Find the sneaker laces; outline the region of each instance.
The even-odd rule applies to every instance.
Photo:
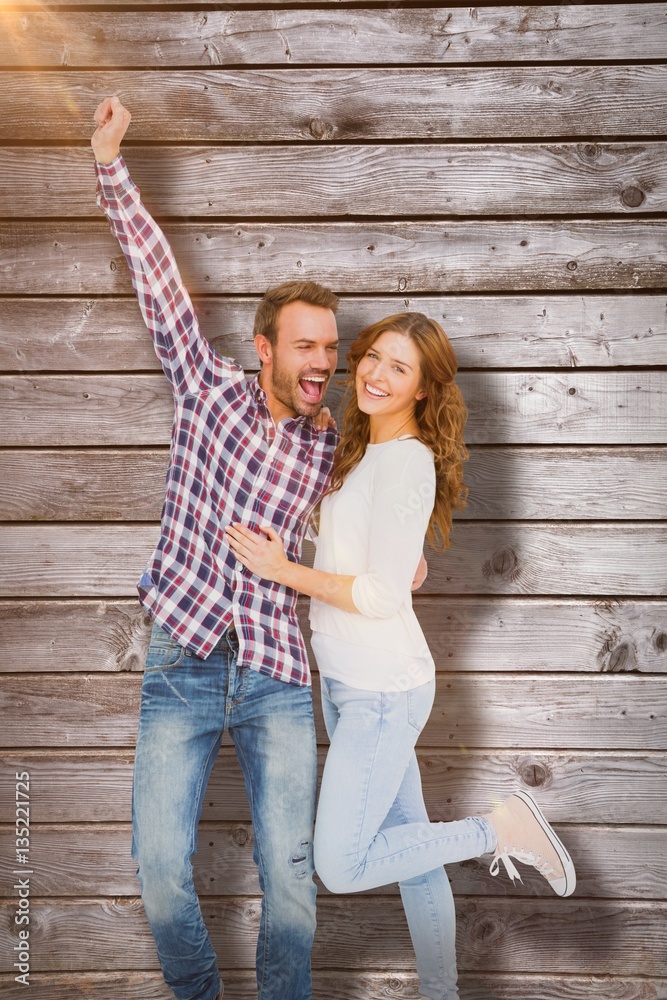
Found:
[[[534,867],[549,881],[549,875],[558,875],[557,871],[549,861],[538,854],[537,857],[531,852],[513,846],[509,848],[505,844],[502,850],[495,854],[489,869],[491,875],[496,876],[500,869],[500,861],[502,861],[508,876],[513,882],[517,879],[523,884],[521,876],[511,859],[512,857],[521,863]]]

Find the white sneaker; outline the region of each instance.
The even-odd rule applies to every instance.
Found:
[[[523,880],[510,858],[534,867],[543,875],[557,895],[564,897],[571,895],[575,888],[576,878],[574,867],[569,854],[533,799],[528,793],[521,791],[511,796],[487,817],[496,831],[498,843],[490,869],[490,875],[497,876],[501,860],[510,878]]]

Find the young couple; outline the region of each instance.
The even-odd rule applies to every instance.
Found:
[[[520,791],[488,814],[450,822],[430,822],[424,804],[414,744],[431,713],[435,667],[411,604],[411,588],[424,580],[423,544],[448,545],[453,509],[462,506],[465,406],[453,378],[458,364],[440,325],[415,312],[381,320],[361,332],[349,353],[349,397],[340,436],[320,411],[337,360],[336,295],[313,282],[289,282],[268,291],[257,309],[254,340],[262,372],[247,381],[241,365],[214,352],[202,335],[166,238],[142,204],[119,151],[131,117],[115,96],[98,105],[92,142],[97,163],[98,199],[127,258],[137,298],[174,396],[175,415],[159,543],[139,584],[140,599],[155,621],[144,673],[133,787],[133,854],[165,981],[179,1000],[216,1000],[223,988],[191,875],[203,795],[226,726],[243,770],[253,823],[254,851],[263,897],[256,963],[259,1000],[311,1000],[310,952],[315,928],[313,865],[331,892],[354,892],[398,882],[416,956],[421,995],[432,1000],[457,998],[454,905],[443,865],[491,853],[494,875],[501,859],[512,879],[518,875],[511,858],[536,867],[558,896],[574,891],[575,873],[568,853],[529,795]],[[294,606],[298,592],[311,596],[312,643],[321,676],[324,717],[330,740],[313,836],[317,772],[309,668]],[[309,520],[318,504],[319,524],[314,569],[300,565],[301,545]]]

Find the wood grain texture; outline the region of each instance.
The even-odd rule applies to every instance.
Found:
[[[136,896],[140,892],[135,863],[131,856],[131,824],[100,824],[92,826],[64,825],[37,825],[31,828],[31,845],[39,864],[31,878],[31,892],[35,897],[116,896]],[[664,837],[658,828],[646,826],[619,827],[567,825],[556,827],[573,859],[577,875],[577,896],[593,898],[665,899],[667,895],[667,860],[663,849]],[[197,892],[203,896],[233,896],[260,895],[257,871],[252,855],[254,840],[250,823],[202,823],[199,828],[198,850],[193,860]],[[488,857],[448,865],[447,870],[455,895],[496,896],[532,896],[540,878],[525,868],[526,880],[513,886],[508,878],[492,877],[488,874],[489,861]],[[16,877],[12,872],[9,851],[5,851],[0,859],[0,893],[10,899]],[[373,895],[397,895],[398,887],[393,884],[373,890]],[[14,827],[0,828],[0,843],[10,838]],[[317,878],[318,894],[327,895],[326,889]]]
[[[238,217],[415,216],[498,216],[658,212],[667,209],[667,142],[595,143],[583,142],[555,144],[365,145],[202,147],[128,147],[124,157],[151,211],[158,216]],[[100,217],[95,202],[95,177],[91,150],[79,148],[0,147],[0,172],[7,180],[0,193],[0,215],[7,217]]]
[[[340,339],[339,366],[343,367],[351,343],[366,325],[404,310],[420,311],[440,321],[455,349],[460,367],[563,368],[667,365],[667,296],[658,292],[637,292],[629,294],[599,294],[485,295],[374,297],[343,296],[337,316]],[[134,298],[7,298],[0,301],[0,372],[61,371],[75,372],[159,370],[158,361]],[[252,335],[257,298],[196,297],[194,301],[202,332],[221,354],[235,356],[246,369],[256,369],[258,362]]]
[[[529,975],[463,973],[459,979],[461,1000],[506,1000],[534,1000],[539,993],[540,1000],[667,1000],[667,979],[643,978],[628,979],[615,976]],[[40,1000],[88,1000],[92,995],[99,1000],[171,1000],[171,995],[157,972],[82,973],[51,972],[34,974],[30,980],[39,991]],[[411,1000],[416,1000],[418,986],[416,974],[408,972],[329,972],[315,969],[313,985],[315,1000]],[[226,1000],[254,1000],[257,989],[254,973],[223,971]],[[25,995],[25,987],[17,985],[9,975],[0,975],[0,988],[6,1000],[18,1000]]]
[[[476,971],[483,956],[485,968],[519,973],[532,970],[538,957],[546,972],[558,974],[560,965],[568,964],[571,972],[659,975],[664,970],[660,951],[667,905],[663,903],[538,899],[462,899],[458,909],[457,934],[458,965],[461,970]],[[140,899],[33,901],[34,923],[30,941],[35,948],[34,971],[95,970],[103,963],[107,970],[153,969],[156,963],[154,945]],[[314,967],[387,971],[404,969],[412,964],[412,950],[400,898],[364,896],[320,899],[319,918],[313,953]],[[211,930],[212,943],[224,966],[245,970],[253,966],[261,905],[256,898],[202,899],[202,912]],[[11,936],[0,942],[2,972],[12,967]],[[0,904],[5,922],[13,903]],[[76,941],[85,941],[85,948],[75,946]],[[600,926],[606,929],[602,940]]]
[[[658,599],[636,600],[578,600],[567,598],[467,597],[450,596],[445,600],[419,593],[412,597],[420,623],[439,670],[484,672],[489,669],[506,672],[667,673],[667,601]],[[95,601],[0,601],[0,632],[3,638],[0,672],[134,672],[142,670],[150,632],[150,619],[136,599]],[[308,643],[308,600],[303,598],[296,605],[303,633]],[[576,642],[567,641],[575,634]]]
[[[278,64],[288,66],[320,64],[370,64],[517,62],[666,58],[667,52],[665,11],[659,3],[523,7],[431,8],[403,10],[273,10],[269,12],[235,10],[165,13],[157,11],[106,13],[5,13],[0,16],[0,65],[15,67],[157,67]]]
[[[453,547],[443,553],[433,553],[429,560],[429,574],[421,592],[431,594],[521,594],[548,595],[653,596],[667,593],[667,526],[661,522],[624,523],[622,532],[612,523],[461,522],[456,525]],[[0,575],[0,597],[133,597],[136,583],[158,540],[159,525],[57,525],[0,526],[0,547],[4,555]],[[304,549],[304,560],[310,563],[312,556]]]
[[[509,748],[525,747],[591,749],[667,750],[667,705],[656,698],[656,679],[651,677],[609,675],[569,680],[565,687],[562,677],[541,674],[536,677],[451,672],[440,679],[432,713],[419,741],[420,747]],[[59,675],[54,677],[22,674],[0,676],[0,747],[116,747],[135,745],[140,703],[141,675]],[[315,682],[313,694],[319,743],[328,743],[320,709],[319,684]],[[178,670],[171,674],[171,683],[178,687]]]
[[[667,278],[667,242],[664,223],[655,219],[593,220],[567,221],[491,221],[340,223],[267,224],[253,223],[199,225],[174,223],[165,228],[188,289],[195,294],[225,291],[263,294],[267,287],[291,279],[312,279],[348,293],[390,293],[516,291],[646,290],[664,285]],[[124,257],[106,222],[61,223],[55,236],[51,222],[0,222],[0,294],[117,294],[131,292],[131,283]]]
[[[667,91],[667,66],[630,64],[597,66],[538,66],[359,69],[230,69],[79,71],[5,73],[0,79],[0,103],[7,110],[0,121],[0,141],[90,140],[92,115],[102,95],[120,91],[133,116],[131,141],[284,141],[307,142],[315,140],[450,139],[540,138],[586,136],[613,137],[633,136],[658,137],[664,134],[664,108]]]
[[[495,973],[491,975],[464,972],[459,979],[461,1000],[487,1000],[491,994],[497,1000],[547,1000],[667,1000],[667,979],[564,975],[560,976]],[[154,972],[62,973],[35,973],[30,979],[41,1000],[88,1000],[92,995],[98,1000],[173,1000],[173,996],[159,974]],[[418,986],[415,973],[395,971],[388,973],[328,971],[315,969],[313,982],[314,1000],[414,1000]],[[224,971],[226,1000],[256,1000],[256,980],[253,972]],[[26,988],[17,985],[9,974],[0,974],[0,989],[5,1000],[23,1000]]]
[[[472,447],[464,478],[470,489],[466,510],[455,514],[456,519],[617,519],[661,519],[667,516],[667,451],[664,447],[602,448],[488,447]],[[142,521],[159,519],[163,500],[168,456],[167,449],[133,449],[0,451],[0,521]]]
[[[490,372],[461,373],[457,379],[469,412],[464,435],[468,444],[663,444],[667,438],[667,373],[663,371],[573,372],[562,373]],[[168,382],[162,375],[82,375],[0,376],[0,414],[5,444],[17,447],[153,445],[166,445],[170,441],[174,402]],[[332,378],[326,398],[333,413],[340,418],[343,379]]]
[[[430,749],[418,750],[427,809],[432,821],[446,821],[488,812],[491,805],[522,787],[533,792],[553,823],[633,824],[664,825],[667,760],[663,752],[648,753],[610,750],[582,752],[530,750],[522,751],[486,751],[451,748],[446,751]],[[31,823],[130,822],[133,753],[129,750],[14,750],[0,754],[0,822],[14,823],[14,775],[17,770],[28,770],[39,793],[31,799]],[[204,797],[202,817],[205,821],[249,821],[250,812],[242,775],[234,751],[225,738]],[[321,749],[320,768],[326,753]]]

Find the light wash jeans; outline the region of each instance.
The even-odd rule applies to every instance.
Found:
[[[315,927],[315,886],[313,880],[312,841],[317,772],[311,689],[280,682],[253,670],[237,666],[238,639],[229,629],[207,660],[192,656],[154,625],[144,673],[133,785],[133,856],[137,862],[143,902],[156,943],[164,978],[179,1000],[213,1000],[222,988],[216,960],[193,884],[191,857],[196,851],[197,829],[206,785],[219,748],[224,727],[228,726],[243,772],[252,815],[255,858],[264,895],[256,961],[259,1000],[311,1000],[310,954]]]
[[[458,1000],[454,903],[444,864],[480,856],[495,849],[497,837],[487,819],[475,817],[453,822],[430,822],[424,804],[419,769],[414,749],[418,737],[429,716],[434,698],[435,680],[408,692],[379,692],[356,689],[336,680],[322,677],[322,699],[325,722],[331,743],[321,785],[315,832],[315,867],[322,881],[332,892],[354,892],[398,882],[416,957],[421,995],[436,1000]]]

